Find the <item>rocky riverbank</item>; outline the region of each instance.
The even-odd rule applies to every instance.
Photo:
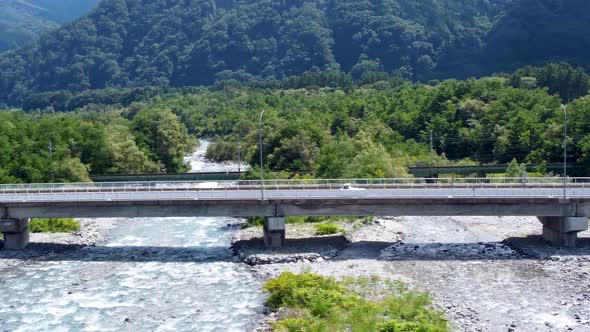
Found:
[[[541,225],[535,218],[513,217],[403,217],[399,218],[379,218],[367,225],[343,223],[347,236],[313,236],[313,227],[303,224],[287,225],[288,246],[284,249],[267,252],[261,250],[261,228],[251,228],[238,231],[234,239],[234,249],[241,260],[251,265],[261,278],[268,279],[286,271],[299,272],[307,271],[336,277],[353,276],[376,276],[404,281],[412,287],[432,294],[435,300],[434,306],[444,311],[456,331],[590,331],[590,233],[581,233],[580,249],[560,249],[548,247],[540,237]],[[268,320],[277,319],[272,313],[263,320],[260,330],[268,329]]]
[[[117,225],[117,219],[79,219],[80,225],[80,230],[72,233],[30,233],[30,244],[23,250],[0,250],[0,272],[6,269],[15,267],[24,264],[30,264],[47,257],[71,251],[77,250],[89,246],[93,246],[104,242],[109,231]],[[0,239],[0,247],[3,245]]]

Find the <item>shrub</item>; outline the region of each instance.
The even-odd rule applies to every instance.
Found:
[[[281,307],[302,308],[306,308],[327,305],[334,305],[339,304],[343,296],[346,292],[345,288],[340,285],[332,278],[325,278],[321,276],[309,273],[297,275],[287,272],[274,279],[267,282],[264,286],[264,291],[270,294],[267,300],[268,306],[274,310]],[[319,307],[317,311],[324,311]]]
[[[302,224],[306,222],[305,217],[301,216],[290,216],[285,218],[285,223],[288,224]]]
[[[318,223],[323,221],[328,220],[328,217],[308,216],[289,216],[291,217],[286,217],[286,223],[289,224],[312,223]]]
[[[397,320],[391,320],[377,324],[377,332],[410,332],[417,331],[419,326],[415,323],[401,322]]]
[[[330,219],[332,217],[328,217],[306,216],[307,217],[301,216],[290,216],[285,218],[285,224],[290,224],[317,223],[322,222]],[[250,227],[263,226],[264,222],[264,217],[248,217],[245,225],[244,226],[245,228]]]
[[[328,217],[327,217],[310,216],[306,217],[305,218],[305,222],[308,223],[317,223],[321,222],[325,220],[327,220]]]
[[[271,310],[287,308],[282,319],[274,324],[274,331],[287,332],[329,331],[388,332],[411,332],[415,331],[434,332],[445,332],[449,330],[447,323],[441,313],[429,308],[430,300],[428,295],[407,290],[402,283],[381,282],[378,278],[347,278],[340,281],[311,273],[295,274],[287,272],[265,283],[263,290],[269,294],[267,304]],[[367,300],[369,298],[377,300]]]
[[[29,226],[30,231],[34,233],[49,233],[74,232],[80,230],[80,223],[74,219],[68,218],[39,218],[37,219],[31,219]]]
[[[283,332],[300,332],[313,330],[315,325],[310,319],[300,318],[292,317],[294,318],[287,318],[280,321],[275,324],[274,329],[276,331]]]
[[[358,220],[362,224],[366,224],[370,223],[375,219],[372,217],[333,217],[311,216],[289,216],[285,218],[285,224],[304,224],[309,223],[314,224],[321,223],[325,223],[328,225],[334,225],[327,228],[333,228],[335,225],[331,222],[354,222]],[[250,227],[263,226],[264,222],[264,217],[248,217],[246,222],[243,227],[246,228]],[[316,225],[316,231],[319,226],[321,228],[325,226]],[[340,228],[335,234],[344,230]],[[327,235],[335,233],[329,233],[325,234],[320,235]]]
[[[381,322],[376,325],[376,332],[416,332],[420,331],[429,332],[443,332],[448,330],[447,328],[437,324],[421,321],[413,322],[401,321],[397,319],[393,319],[385,322]]]
[[[233,142],[221,141],[216,141],[209,144],[206,151],[205,155],[206,159],[218,162],[233,160],[237,159],[237,143]]]
[[[315,234],[318,235],[330,235],[338,233],[344,232],[343,228],[335,224],[331,223],[326,223],[324,224],[319,224],[315,225]]]
[[[263,226],[264,222],[264,217],[248,217],[246,221],[246,224],[244,224],[243,228]]]

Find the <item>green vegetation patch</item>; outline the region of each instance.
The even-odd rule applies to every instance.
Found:
[[[382,332],[405,331],[425,331],[430,332],[449,331],[449,326],[442,314],[430,307],[431,301],[427,294],[410,291],[403,284],[372,278],[348,278],[341,281],[310,273],[296,274],[288,272],[267,282],[264,286],[264,290],[268,295],[267,304],[270,309],[275,311],[285,307],[285,316],[273,325],[273,331],[327,331]]]
[[[358,223],[360,225],[364,225],[372,222],[374,218],[370,216],[366,217],[346,216],[345,217],[339,216],[290,216],[285,218],[285,224],[313,224],[324,223],[328,225],[332,225],[336,222]],[[262,227],[264,223],[264,217],[249,217],[246,221],[242,228],[255,227]],[[344,231],[341,227],[339,231]],[[320,226],[321,228],[325,226]]]
[[[194,151],[197,143],[188,133],[187,128],[173,112],[167,109],[147,107],[130,115],[124,117],[121,110],[110,109],[106,111],[99,107],[74,113],[66,114],[49,112],[37,114],[28,114],[21,111],[0,111],[0,183],[89,182],[91,174],[125,174],[187,171],[190,167],[184,160],[184,156]]]
[[[80,230],[80,223],[74,219],[68,218],[39,218],[37,219],[31,219],[29,226],[30,231],[34,233],[64,233],[75,232]]]
[[[307,216],[290,216],[285,218],[285,224],[295,224],[314,223],[318,223],[331,220],[336,220],[343,219],[340,217],[329,217]],[[246,223],[243,228],[252,227],[259,227],[263,226],[264,222],[264,217],[248,217]]]
[[[344,232],[344,229],[336,224],[332,223],[321,223],[323,224],[318,224],[314,226],[315,228],[315,234],[318,235],[330,235]]]

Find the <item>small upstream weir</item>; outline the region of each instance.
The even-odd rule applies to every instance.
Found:
[[[226,226],[236,222],[231,218],[140,218],[134,219],[119,219],[106,244],[58,255],[30,264],[25,264],[0,275],[0,331],[245,331],[254,326],[257,317],[262,310],[263,298],[260,291],[261,285],[244,264],[237,262],[229,248],[232,229]],[[203,141],[198,151],[188,158],[194,171],[228,171],[231,166],[207,162],[203,156],[208,142]]]

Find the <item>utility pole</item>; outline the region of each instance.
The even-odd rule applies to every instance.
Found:
[[[564,140],[563,144],[564,148],[563,165],[563,198],[566,199],[567,197],[566,193],[567,183],[567,106],[563,104],[561,106],[564,112]]]
[[[430,177],[432,178],[434,177],[433,166],[433,132],[434,131],[430,130],[430,168]]]
[[[263,160],[263,150],[262,129],[262,121],[265,110],[262,110],[260,114],[259,123],[259,142],[260,162],[260,171],[261,191],[261,200],[264,200],[264,176],[263,171],[264,173]]]

